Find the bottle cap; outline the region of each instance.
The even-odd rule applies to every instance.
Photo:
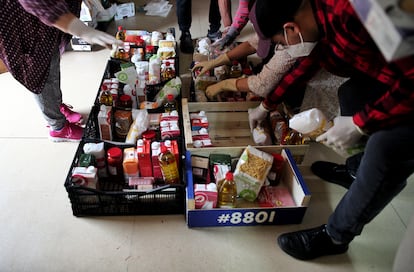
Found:
[[[148,130],[146,131],[142,134],[142,138],[145,140],[152,140],[156,138],[156,134],[155,131],[152,130]]]
[[[172,94],[168,94],[167,97],[168,101],[173,101],[174,99],[174,95]]]
[[[227,172],[226,175],[225,179],[226,177],[226,180],[233,180],[233,173],[231,172]]]
[[[168,151],[168,148],[164,145],[162,145],[161,148],[161,153],[164,153]]]
[[[122,31],[123,29],[123,27],[122,26],[118,26],[118,31]]]
[[[109,157],[116,158],[121,158],[122,156],[122,149],[121,149],[117,147],[113,147],[109,149],[108,148],[107,154]]]

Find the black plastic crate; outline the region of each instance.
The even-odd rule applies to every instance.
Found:
[[[64,184],[70,200],[74,216],[98,216],[121,215],[145,215],[168,214],[184,214],[185,208],[185,184],[171,185],[160,184],[152,190],[145,192],[138,192],[122,191],[125,189],[133,189],[124,183],[123,178],[116,180],[112,178],[99,178],[97,189],[88,188],[83,186],[72,183],[71,178],[73,168],[77,166],[79,161],[80,156],[83,152],[83,147],[86,142],[100,142],[97,140],[82,140],[79,145]],[[105,150],[115,145],[110,143],[104,142]],[[116,145],[122,148],[131,147],[131,145]],[[179,172],[182,178],[182,171]]]

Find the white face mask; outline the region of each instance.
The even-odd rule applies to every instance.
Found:
[[[301,41],[302,42],[297,44],[291,45],[290,46],[288,41],[286,29],[284,29],[284,35],[287,45],[286,50],[291,57],[294,58],[308,56],[316,45],[316,42],[304,42],[303,39],[302,35],[299,31],[299,36]]]

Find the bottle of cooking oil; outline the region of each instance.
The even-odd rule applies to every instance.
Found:
[[[165,183],[170,184],[179,184],[180,182],[179,172],[176,160],[175,161],[175,156],[168,150],[167,146],[163,145],[161,145],[161,152],[159,155],[159,161],[162,173],[164,180]]]
[[[236,183],[235,183],[232,172],[227,172],[224,180],[220,185],[218,189],[218,207],[223,208],[236,208],[237,190]]]

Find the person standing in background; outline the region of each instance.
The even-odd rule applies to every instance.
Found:
[[[180,48],[181,52],[186,53],[193,53],[194,49],[192,38],[190,31],[191,26],[192,22],[192,0],[177,0],[176,6],[178,25],[181,32],[180,41]],[[210,0],[209,15],[209,19],[210,27],[207,34],[207,37],[214,42],[221,37],[221,33],[220,29],[221,25],[221,18],[219,6],[219,1],[224,1],[222,0]],[[223,0],[225,1],[229,1],[231,0]]]
[[[246,25],[249,20],[249,12],[255,1],[253,0],[239,0],[239,3],[234,20],[232,20],[231,26],[223,32],[224,36],[213,44],[214,47],[218,47],[221,50],[226,46],[230,45],[236,38],[240,34],[242,30]]]
[[[79,141],[83,134],[83,129],[79,124],[82,118],[80,114],[71,110],[69,106],[62,102],[62,93],[60,87],[60,56],[63,52],[72,35],[78,36],[90,44],[97,44],[109,48],[114,43],[118,43],[115,38],[110,35],[87,26],[78,19],[82,1],[58,0],[5,0],[1,2],[0,17],[0,57],[13,77],[33,93],[39,107],[50,128],[49,137],[53,141],[57,142],[66,141]]]

